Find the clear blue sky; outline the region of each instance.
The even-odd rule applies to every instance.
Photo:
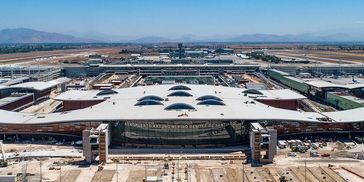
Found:
[[[0,0],[0,29],[22,27],[55,32],[96,32],[124,36],[142,36],[149,35],[170,37],[188,35],[206,36],[217,35],[230,35],[259,33],[282,34],[317,33],[351,29],[359,29],[364,31],[364,0],[117,0]]]

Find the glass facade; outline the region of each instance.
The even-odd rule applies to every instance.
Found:
[[[110,123],[112,145],[126,147],[184,147],[188,148],[201,147],[213,147],[236,146],[249,144],[250,122],[258,122],[264,127],[271,127],[277,129],[278,137],[283,137],[287,136],[291,139],[305,138],[310,139],[324,137],[337,137],[344,134],[345,137],[357,135],[364,136],[364,122],[350,123],[329,122],[325,123],[300,122],[290,121],[252,121],[230,120],[206,120],[192,121],[187,118],[184,120],[176,121],[171,120],[167,121],[104,121],[104,123]],[[86,128],[96,128],[103,122],[90,122],[84,121],[82,122],[59,123],[49,124],[24,124],[20,125],[16,124],[0,124],[0,134],[17,134],[57,136],[59,135],[66,136],[78,137],[82,136],[82,131]]]
[[[211,146],[224,146],[235,145],[248,142],[248,139],[249,125],[241,121],[121,121],[112,123],[112,140],[114,144],[125,146],[141,146],[146,147],[154,145],[196,147],[200,145]]]
[[[364,129],[364,122],[356,123],[314,123],[304,122],[282,121],[241,121],[237,120],[227,121],[207,121],[125,121],[113,122],[111,123],[112,133],[112,141],[113,145],[127,147],[151,147],[155,146],[172,147],[186,147],[190,148],[195,147],[213,147],[236,146],[250,143],[249,142],[250,122],[258,122],[265,127],[271,127],[277,129],[278,135],[283,136],[288,134],[293,135],[311,137],[318,136],[319,138],[322,134],[331,133],[346,133],[350,132],[355,133],[363,133]]]

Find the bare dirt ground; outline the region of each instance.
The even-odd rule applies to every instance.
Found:
[[[104,170],[100,171],[97,171],[93,177],[91,181],[93,182],[108,181],[112,181],[112,179],[116,171],[114,170]]]
[[[66,171],[63,175],[62,173],[61,179],[58,179],[58,180],[70,182],[76,182],[77,177],[80,175],[81,171],[82,170],[70,170]],[[95,174],[94,178],[96,176]]]
[[[347,168],[354,170],[358,173],[362,173],[363,169],[363,162],[343,160],[338,159],[320,162],[308,161],[306,171],[301,159],[292,158],[284,161],[278,158],[275,164],[267,165],[260,167],[252,167],[248,164],[244,165],[244,174],[243,169],[242,161],[197,160],[189,161],[190,160],[179,161],[179,166],[176,161],[168,161],[169,168],[163,168],[165,162],[161,161],[120,162],[118,164],[112,163],[105,164],[103,171],[97,171],[97,165],[84,166],[84,167],[67,163],[71,159],[52,158],[44,159],[40,164],[38,159],[24,161],[20,161],[9,166],[10,167],[0,169],[0,175],[13,174],[27,174],[27,179],[31,181],[39,181],[40,171],[42,171],[42,177],[43,181],[59,181],[61,175],[61,181],[80,182],[94,181],[131,182],[141,181],[146,176],[156,176],[161,178],[165,181],[180,180],[184,182],[190,181],[193,182],[242,182],[244,175],[245,181],[278,181],[283,178],[292,181],[304,182],[306,172],[306,181],[322,181],[326,182],[337,181],[346,181],[359,182],[364,180],[360,177],[344,169]],[[329,169],[328,164],[334,165]],[[39,169],[41,164],[42,170]]]
[[[72,146],[58,146],[54,145],[36,144],[4,144],[3,147],[5,152],[19,152],[30,151],[34,151],[57,150],[72,150],[76,148]]]
[[[270,50],[269,52],[275,55],[280,56],[284,56],[297,58],[310,59],[316,60],[329,63],[342,63],[351,64],[362,63],[363,60],[364,62],[364,52],[362,51],[341,51],[337,50],[333,51],[329,51],[309,50]]]
[[[37,51],[26,53],[3,54],[0,54],[0,64],[18,64],[31,65],[37,62],[37,64],[44,65],[57,65],[59,61],[67,60],[78,59],[82,60],[86,55],[93,54],[103,54],[108,55],[119,56],[120,47],[114,47],[112,48],[108,48],[88,49],[73,49],[67,50],[45,51]],[[34,59],[42,57],[48,57],[50,56],[54,56],[54,58],[52,59],[47,59],[40,61],[35,61]]]
[[[18,53],[4,54],[0,54],[0,60],[11,59],[16,59],[33,58],[54,55],[52,56],[71,54],[77,54],[83,52],[91,52],[101,54],[118,54],[121,48],[119,47],[111,47],[109,48],[102,48],[82,49],[72,49],[64,50],[44,51],[36,51],[24,53]]]
[[[245,160],[231,160],[226,158],[230,156],[236,156],[238,153],[210,154],[199,154],[200,158],[192,160],[195,154],[121,154],[108,156],[114,159],[119,156],[119,161],[114,160],[104,165],[104,170],[98,171],[98,164],[85,165],[81,163],[82,158],[39,157],[11,159],[8,167],[0,168],[0,175],[18,175],[20,179],[26,178],[29,181],[40,181],[40,177],[45,181],[51,181],[56,182],[60,181],[81,182],[93,181],[118,182],[135,182],[140,181],[147,176],[155,176],[163,179],[163,181],[178,181],[178,179],[183,182],[236,182],[247,181],[251,181],[255,182],[266,181],[277,182],[283,180],[298,182],[306,181],[310,182],[328,182],[335,181],[342,182],[346,181],[353,182],[357,182],[364,181],[364,161],[350,158],[344,158],[342,154],[338,155],[333,154],[349,151],[361,151],[364,146],[360,145],[352,149],[346,150],[333,149],[336,145],[332,142],[325,147],[318,149],[319,153],[330,153],[331,157],[326,158],[318,157],[309,157],[309,153],[297,153],[297,157],[287,157],[288,149],[279,149],[274,161],[274,163],[256,167],[246,164]],[[76,148],[69,146],[46,145],[32,144],[4,144],[5,151],[17,151],[21,153],[24,151],[42,151],[49,150],[64,151],[64,153],[69,153]],[[223,155],[225,159],[215,157]]]

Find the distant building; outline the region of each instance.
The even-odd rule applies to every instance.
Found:
[[[27,107],[37,101],[40,101],[44,99],[49,98],[51,92],[58,88],[65,90],[65,84],[70,80],[67,78],[61,78],[46,82],[28,82],[13,84],[9,86],[5,85],[0,86],[0,109],[12,111],[18,111]]]
[[[320,101],[333,106],[338,109],[345,110],[357,108],[364,107],[364,83],[352,83],[354,82],[351,77],[337,79],[324,77],[320,78],[299,78],[290,76],[288,73],[273,69],[267,71],[267,75],[273,79],[299,92],[312,97]]]
[[[233,54],[234,53],[234,49],[226,48],[219,48],[214,51],[215,53],[224,54]]]
[[[4,110],[13,111],[17,111],[33,104],[34,100],[34,94],[32,93],[12,93],[10,96],[6,97],[0,99],[0,109]]]
[[[243,84],[247,82],[249,81],[242,76],[240,75],[232,75],[232,78],[239,84]]]
[[[174,59],[170,61],[172,62],[170,63],[175,64],[191,64],[192,60],[190,59]]]
[[[198,50],[195,50],[197,51],[185,51],[185,53],[186,57],[197,58],[204,57],[205,53],[205,52],[201,50],[202,51]]]
[[[208,59],[204,61],[207,63],[212,64],[232,64],[234,63],[232,59]]]
[[[89,58],[94,59],[102,58],[102,55],[98,54],[92,54],[88,56]]]
[[[258,55],[264,55],[265,54],[264,51],[252,51],[251,54]]]
[[[141,57],[141,54],[131,54],[130,57],[132,59],[137,59]]]
[[[101,58],[91,58],[93,59],[89,59],[87,62],[87,64],[99,64],[104,62],[105,61]]]

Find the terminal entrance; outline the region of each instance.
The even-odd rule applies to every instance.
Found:
[[[172,147],[193,148],[235,146],[244,143],[248,143],[248,127],[247,122],[237,121],[122,121],[120,122],[116,122],[111,125],[112,131],[112,144],[124,147],[141,148],[166,147],[164,148]]]

